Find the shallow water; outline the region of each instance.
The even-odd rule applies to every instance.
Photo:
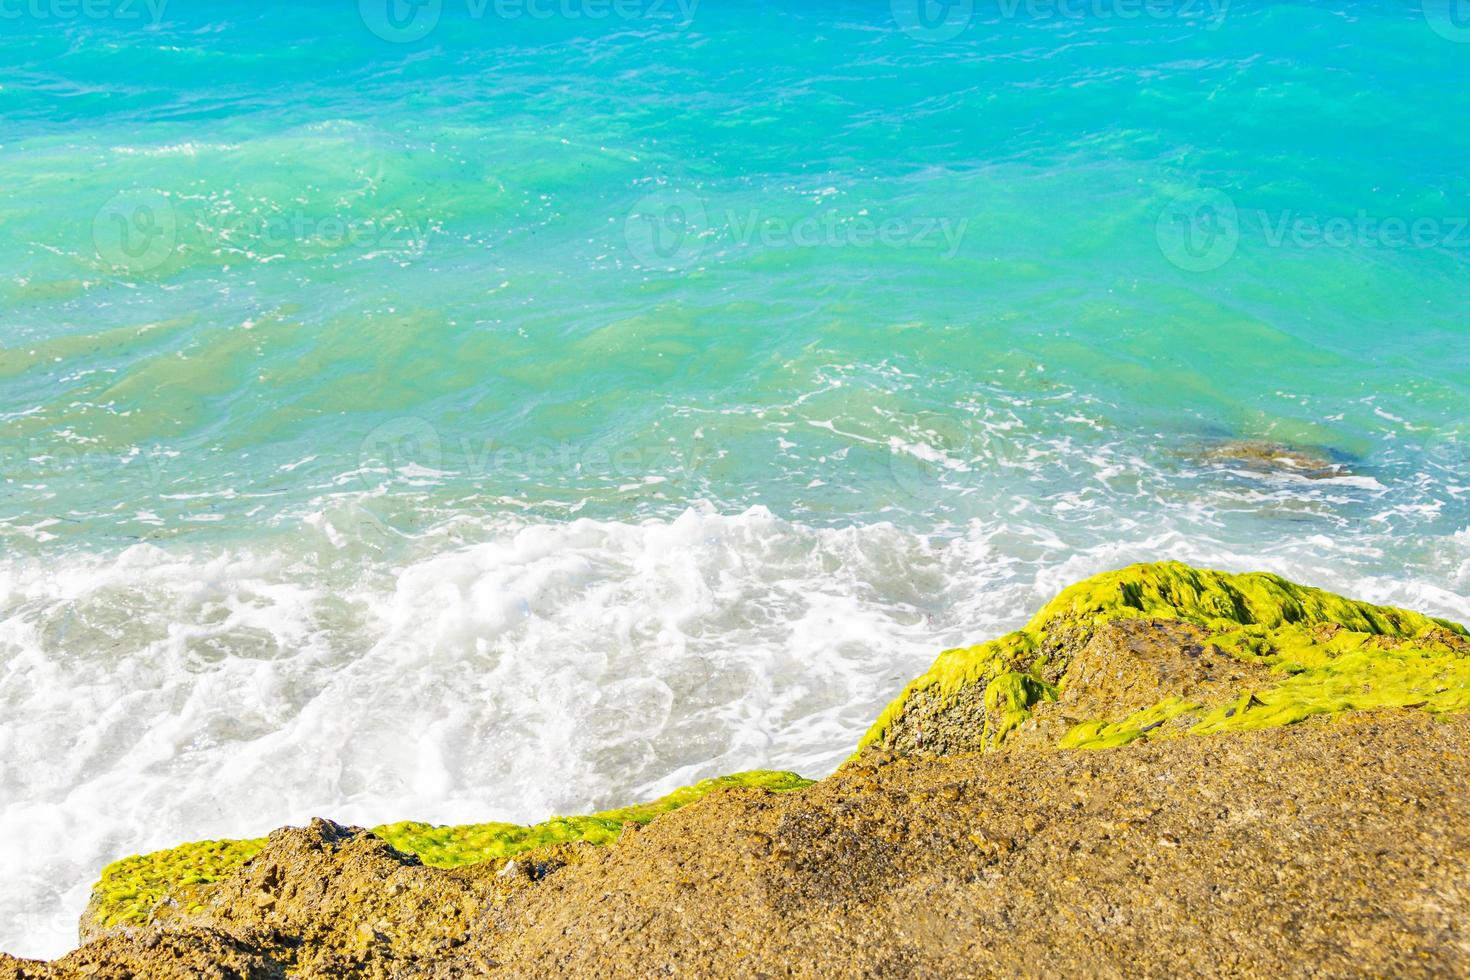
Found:
[[[321,813],[350,821],[532,819],[643,798],[705,776],[758,766],[829,772],[894,692],[941,648],[1011,629],[1070,580],[1133,561],[1169,557],[1234,569],[1263,568],[1361,596],[1470,620],[1470,346],[1468,342],[1470,34],[1441,6],[1224,3],[951,5],[936,19],[892,3],[438,2],[408,8],[316,2],[277,12],[242,3],[25,0],[0,10],[0,473],[0,949],[41,956],[67,949],[90,883],[108,859],[192,838],[251,835]],[[1232,440],[1281,442],[1322,458],[1329,477],[1230,458]]]

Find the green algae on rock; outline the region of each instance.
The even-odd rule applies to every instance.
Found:
[[[791,773],[751,772],[706,781],[642,805],[528,826],[498,823],[446,828],[409,821],[367,831],[318,821],[259,840],[199,843],[116,862],[105,870],[81,929],[85,947],[53,967],[0,958],[0,975],[23,980],[74,980],[110,964],[129,977],[187,957],[227,960],[238,975],[358,978],[392,975],[455,975],[495,963],[514,975],[604,975],[616,963],[630,976],[657,972],[673,960],[791,963],[795,950],[770,951],[767,942],[809,943],[810,922],[853,943],[834,963],[911,971],[917,933],[938,974],[1000,949],[989,923],[1066,920],[1039,948],[1048,956],[1090,926],[1115,936],[1119,920],[1080,914],[1098,882],[1136,897],[1141,859],[1156,866],[1140,880],[1166,890],[1138,909],[1190,911],[1176,882],[1205,872],[1186,892],[1237,888],[1232,907],[1254,900],[1259,924],[1298,915],[1300,894],[1320,892],[1373,911],[1380,964],[1453,962],[1462,896],[1405,932],[1427,886],[1449,895],[1463,840],[1420,823],[1428,813],[1438,828],[1462,825],[1464,719],[1431,720],[1470,709],[1470,632],[1446,620],[1351,600],[1264,574],[1229,574],[1165,562],[1109,572],[1064,590],[1021,630],[976,647],[947,651],[884,712],[862,743],[874,747],[807,794],[785,795],[811,782]],[[1150,911],[1125,949],[1089,940],[1074,947],[1078,972],[1175,952],[1178,943],[1161,941]],[[1301,962],[1300,938],[1256,930],[1274,944],[1263,965]],[[1200,962],[1216,973],[1240,951],[1230,930]],[[1331,955],[1343,954],[1333,916],[1308,917]],[[1401,835],[1399,865],[1384,864],[1379,839]],[[897,933],[884,932],[896,895],[910,902]],[[1353,713],[1357,723],[1259,731]],[[833,912],[876,902],[886,911],[853,921]],[[606,849],[623,831],[675,810],[683,811]],[[931,875],[921,889],[891,887],[898,867],[903,876]],[[1024,752],[1029,749],[1111,748],[1137,742],[1128,752]],[[730,925],[742,923],[749,948],[729,950]],[[1246,800],[1221,807],[1221,793],[1250,784]],[[1307,841],[1317,858],[1283,865]],[[1282,871],[1315,875],[1283,890]],[[952,755],[974,749],[1024,750],[1005,755]],[[1174,927],[1195,938],[1201,922],[1192,917]],[[972,887],[1002,875],[1020,887]],[[959,953],[953,940],[961,928],[975,930]],[[1189,836],[1213,820],[1215,838]],[[948,907],[958,916],[941,924],[932,914]],[[1175,738],[1230,731],[1226,739]],[[1392,805],[1361,807],[1375,793]],[[1059,889],[1035,904],[1026,896]]]
[[[1207,977],[1470,977],[1470,892],[1463,871],[1470,859],[1470,717],[1393,710],[1355,715],[1338,724],[1289,726],[1217,737],[1145,741],[1127,750],[910,755],[871,751],[802,793],[731,789],[714,793],[606,846],[558,844],[515,858],[447,870],[429,867],[370,832],[321,821],[275,831],[255,859],[210,889],[199,906],[149,928],[112,930],[52,964],[0,957],[0,980],[369,980],[485,977],[626,980],[666,975],[863,977],[1164,976]]]
[[[1470,710],[1470,644],[1464,636],[1436,626],[1408,640],[1343,629],[1332,624],[1313,627],[1287,626],[1272,630],[1249,626],[1213,637],[1214,644],[1234,657],[1269,665],[1282,679],[1265,689],[1244,691],[1234,700],[1207,705],[1174,696],[1117,721],[1092,721],[1077,725],[1060,740],[1060,747],[1111,747],[1152,734],[1164,722],[1186,717],[1193,722],[1187,729],[1191,735],[1276,727],[1316,716],[1388,708],[1421,708],[1438,714]]]
[[[567,842],[584,842],[598,846],[616,839],[627,824],[643,825],[715,791],[730,788],[757,788],[780,792],[801,789],[813,782],[791,772],[751,771],[709,779],[676,790],[657,800],[587,816],[560,817],[532,826],[503,823],[440,827],[418,822],[401,822],[372,829],[373,833],[432,868],[451,869],[511,856],[536,848]],[[230,877],[265,848],[266,838],[247,840],[203,841],[114,861],[104,869],[83,919],[83,935],[100,933],[119,927],[146,925],[155,918],[155,910],[166,900],[189,905],[208,887]]]
[[[1350,469],[1340,454],[1329,450],[1289,445],[1274,441],[1258,439],[1234,439],[1216,443],[1203,448],[1194,455],[1203,462],[1223,465],[1261,475],[1290,475],[1310,480],[1331,479],[1351,474]]]
[[[978,646],[946,651],[885,710],[860,745],[939,754],[1002,748],[1109,748],[1140,740],[1278,727],[1309,718],[1382,708],[1407,708],[1442,713],[1470,710],[1470,634],[1460,625],[1405,610],[1355,601],[1267,574],[1232,574],[1160,562],[1099,575],[1064,590],[1020,630]],[[574,843],[600,845],[616,839],[626,825],[641,825],[719,789],[742,786],[783,792],[811,784],[792,773],[750,772],[704,781],[651,802],[588,816],[560,817],[530,827],[498,822],[449,828],[409,821],[377,827],[371,833],[429,868],[452,869],[502,860],[535,849]],[[197,913],[207,904],[219,883],[229,879],[263,850],[264,840],[199,842],[115,862],[104,870],[83,922],[83,937]]]
[[[1015,746],[1111,747],[1137,739],[1272,727],[1315,716],[1386,707],[1414,707],[1442,713],[1470,708],[1470,637],[1463,626],[1414,612],[1352,600],[1264,573],[1232,574],[1169,563],[1138,565],[1094,577],[1064,590],[1020,630],[977,646],[946,651],[889,705],[859,744],[907,751],[950,752]]]
[[[663,813],[671,812],[714,791],[727,788],[760,788],[779,792],[803,788],[813,782],[791,772],[752,771],[709,779],[688,787],[684,787],[654,801],[588,816],[560,817],[532,826],[494,823],[456,827],[439,827],[408,821],[376,828],[372,831],[400,850],[417,856],[427,866],[451,868],[512,855],[538,847],[564,842],[607,843],[617,838],[626,824],[645,825]]]

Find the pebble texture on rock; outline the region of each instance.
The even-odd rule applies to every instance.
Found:
[[[1124,749],[913,757],[873,752],[802,792],[720,791],[620,839],[533,872],[471,873],[423,867],[369,835],[322,822],[273,835],[267,849],[181,933],[157,927],[96,942],[51,965],[0,961],[2,980],[185,977],[351,978],[749,976],[1009,977],[1013,976],[1470,976],[1470,718],[1441,721],[1420,713],[1134,745]]]
[[[1352,600],[1262,573],[1229,574],[1169,562],[1134,566],[1095,577],[1063,590],[1022,629],[976,646],[946,651],[884,710],[861,743],[904,752],[958,752],[1020,747],[1115,747],[1138,739],[1261,729],[1358,710],[1411,708],[1443,713],[1470,709],[1470,636],[1463,626],[1405,610]]]

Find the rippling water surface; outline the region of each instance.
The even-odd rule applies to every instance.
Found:
[[[1178,2],[1133,5],[539,0],[254,4],[190,0],[26,1],[0,13],[0,865],[0,949],[40,955],[67,949],[90,883],[107,859],[192,838],[251,835],[321,813],[352,821],[534,819],[628,800],[743,767],[830,771],[889,697],[941,648],[1013,628],[1064,583],[1130,561],[1170,557],[1235,569],[1263,568],[1370,598],[1470,620],[1470,226],[1470,31],[1446,5]],[[1293,446],[1299,465],[1260,463],[1239,442]]]

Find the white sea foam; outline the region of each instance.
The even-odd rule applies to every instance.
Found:
[[[726,515],[704,506],[665,521],[538,523],[462,516],[410,539],[377,539],[348,499],[333,501],[287,538],[257,540],[256,549],[209,553],[138,545],[116,556],[0,563],[0,859],[12,881],[0,894],[0,949],[48,957],[70,948],[91,881],[111,858],[194,839],[253,835],[319,814],[367,825],[410,817],[433,821],[530,820],[648,797],[699,778],[752,767],[790,768],[820,776],[837,765],[884,703],[941,648],[990,637],[1019,624],[1055,590],[1099,570],[1166,555],[1231,568],[1262,567],[1372,598],[1470,620],[1464,585],[1470,542],[1461,534],[1442,564],[1461,576],[1431,583],[1351,572],[1352,562],[1325,536],[1250,555],[1174,529],[1079,549],[1047,528],[981,521],[940,540],[880,523],[821,529],[781,520],[762,508]]]

